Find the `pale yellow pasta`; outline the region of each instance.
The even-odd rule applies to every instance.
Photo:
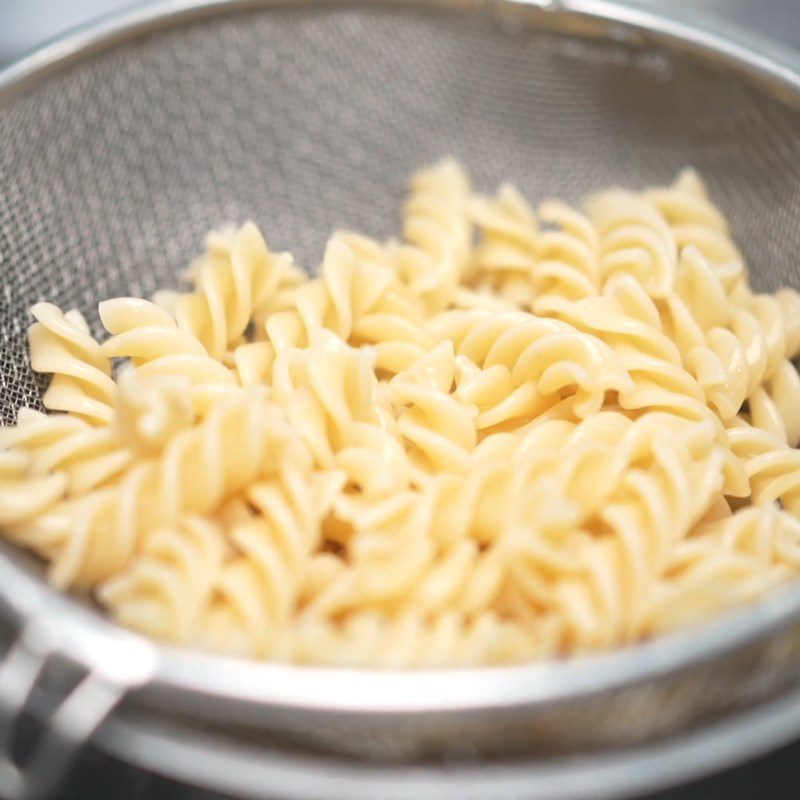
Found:
[[[469,217],[470,187],[469,180],[461,167],[454,160],[446,160],[435,166],[419,172],[412,177],[411,192],[405,207],[404,232],[406,240],[430,257],[434,264],[428,275],[418,274],[411,286],[420,297],[432,292],[440,298],[436,305],[441,305],[442,292],[453,294],[460,280],[469,276],[471,272],[472,225]]]
[[[90,333],[87,324],[79,312],[72,310],[64,313],[49,303],[38,303],[31,310],[37,321],[28,331],[32,369],[53,375],[50,385],[43,398],[43,405],[50,410],[70,412],[95,424],[107,424],[111,418],[115,389],[110,362]]]
[[[135,367],[137,376],[143,381],[180,377],[189,383],[193,406],[200,415],[205,415],[221,400],[241,394],[236,374],[225,365],[209,357],[203,345],[189,333],[180,329],[172,316],[154,303],[136,298],[119,298],[99,303],[99,310],[102,323],[111,336],[102,344],[101,351],[108,357],[129,359]]]
[[[699,527],[693,534],[675,548],[664,576],[654,585],[643,622],[648,633],[660,633],[690,624],[736,606],[751,602],[797,574],[800,563],[800,521],[794,516],[778,509],[770,503],[762,506],[744,508],[732,515]]]
[[[576,414],[584,416],[599,409],[607,392],[631,389],[631,380],[623,365],[604,342],[563,322],[542,318],[523,312],[496,313],[477,311],[448,311],[433,318],[429,326],[438,338],[452,341],[458,353],[480,368],[461,395],[480,407],[481,412],[476,419],[476,427],[483,429],[521,417],[531,417],[549,407],[562,391],[574,389]]]
[[[692,243],[682,251],[675,290],[665,299],[663,320],[665,329],[678,345],[685,365],[703,387],[708,402],[723,419],[730,419],[739,413],[746,400],[749,406],[749,419],[755,425],[769,430],[795,446],[800,442],[800,422],[795,401],[800,399],[800,381],[789,359],[796,354],[796,324],[789,310],[800,308],[800,296],[790,290],[784,290],[779,297],[750,294],[738,302],[731,300],[719,270]]]
[[[133,449],[142,453],[154,453],[159,451],[180,431],[191,426],[197,415],[191,385],[184,375],[167,375],[144,378],[129,366],[119,371],[115,422],[118,434]]]
[[[0,524],[7,526],[22,523],[39,515],[56,502],[65,494],[67,482],[66,476],[58,472],[41,475],[33,474],[30,457],[22,450],[0,451]]]
[[[581,299],[560,315],[579,329],[606,343],[628,376],[629,386],[619,386],[619,405],[629,411],[660,409],[691,419],[710,420],[721,430],[721,425],[713,410],[708,407],[703,389],[697,381],[683,366],[680,354],[674,343],[659,328],[641,321],[641,317],[647,314],[646,310],[637,311],[634,317],[630,312],[630,296],[627,310],[617,298],[617,291],[621,284],[615,283],[601,297]],[[646,304],[651,301],[643,292],[637,299]]]
[[[231,651],[257,657],[281,655],[283,634],[295,610],[302,573],[313,551],[319,546],[321,534],[320,523],[329,510],[333,495],[343,483],[343,476],[334,472],[308,477],[299,462],[287,460],[279,469],[275,479],[253,484],[245,491],[251,513],[245,518],[234,523],[227,532],[227,539],[236,551],[220,569],[211,582],[204,607],[197,611],[193,642],[220,651]]]
[[[413,293],[414,270],[421,258],[423,275],[430,275],[430,257],[422,251],[409,247],[396,246],[384,247],[365,237],[340,232],[333,236],[327,246],[318,278],[300,285],[286,295],[287,308],[264,318],[265,333],[275,352],[279,353],[290,347],[306,347],[322,329],[332,331],[345,341],[360,345],[374,345],[378,365],[383,371],[394,372],[404,369],[426,352],[434,342],[424,326],[424,300]]]
[[[521,308],[529,309],[534,297],[533,274],[537,264],[538,227],[535,215],[527,202],[513,186],[505,183],[498,191],[496,198],[478,198],[473,203],[471,211],[479,232],[480,240],[474,254],[471,269],[471,281],[481,293],[498,296]]]
[[[752,503],[758,505],[780,501],[784,509],[795,515],[800,515],[800,451],[789,447],[779,438],[773,434],[739,420],[737,425],[728,432],[733,452],[742,462],[750,482]]]
[[[24,451],[30,460],[31,475],[44,476],[57,472],[63,474],[69,494],[79,494],[102,485],[117,476],[133,462],[136,453],[119,431],[116,425],[99,427],[91,425],[79,417],[70,415],[47,415],[36,410],[23,408],[19,410],[17,426],[0,428],[0,446]]]
[[[619,274],[629,274],[636,278],[653,298],[662,298],[672,289],[677,263],[677,244],[673,233],[660,211],[643,195],[617,189],[612,189],[593,196],[587,202],[587,210],[590,218],[596,226],[600,240],[600,266],[601,276],[604,281]]]
[[[208,602],[213,586],[218,579],[226,551],[230,548],[219,525],[212,520],[201,516],[186,516],[171,527],[157,528],[147,533],[140,546],[138,557],[124,570],[98,586],[97,596],[119,622],[147,635],[184,644],[194,643],[200,616]]]
[[[376,405],[377,381],[373,373],[374,353],[350,347],[331,331],[321,329],[310,346],[304,349],[288,348],[277,356],[273,369],[272,396],[283,409],[294,431],[304,442],[320,466],[331,467],[335,452],[351,443],[353,426],[359,422],[379,423],[381,415]]]
[[[580,299],[598,294],[601,282],[600,251],[600,240],[595,227],[585,215],[562,202],[551,200],[542,204],[539,209],[539,219],[551,228],[541,232],[537,241],[536,263],[532,270],[533,288],[533,312],[545,316],[557,316],[559,311]]]
[[[139,458],[129,466],[121,480],[92,491],[71,497],[51,507],[44,514],[8,528],[14,537],[50,554],[52,580],[59,586],[91,587],[123,568],[135,553],[142,536],[154,528],[172,524],[188,513],[208,514],[227,497],[258,477],[283,456],[286,444],[292,441],[290,432],[279,411],[267,403],[261,391],[220,405],[200,424],[177,432],[158,455]]]
[[[539,631],[532,632],[522,625],[492,612],[486,612],[477,616],[463,616],[453,612],[431,616],[409,611],[392,617],[369,611],[346,616],[341,622],[333,623],[315,618],[298,620],[288,656],[301,663],[319,663],[331,666],[393,668],[457,666],[510,663],[552,654],[546,625]]]
[[[177,321],[179,328],[194,337],[214,359],[221,360],[229,348],[240,341],[252,317],[266,305],[283,280],[293,277],[291,256],[285,253],[275,254],[269,251],[255,224],[248,223],[240,229],[212,242],[207,254],[194,264],[190,274],[195,287],[193,293],[175,294],[161,298]]]
[[[396,407],[397,430],[407,445],[420,453],[430,465],[433,471],[458,470],[477,445],[476,419],[478,415],[478,407],[450,393],[455,376],[455,354],[451,342],[442,342],[423,363],[431,366],[430,371],[420,370],[415,374],[401,373],[390,383],[392,404]]]
[[[713,428],[655,412],[625,426],[609,421],[603,426],[623,432],[618,442],[586,451],[589,444],[601,445],[602,439],[579,435],[581,427],[594,419],[581,423],[564,446],[555,451],[553,469],[570,479],[563,520],[552,519],[548,539],[534,543],[530,534],[517,535],[515,580],[521,590],[546,607],[556,610],[563,623],[571,648],[584,650],[641,637],[640,611],[657,576],[665,569],[669,553],[706,511],[714,495],[726,484],[724,453],[713,441]],[[587,467],[584,484],[576,483],[575,458]]]
[[[713,263],[723,265],[742,264],[743,260],[739,250],[730,238],[728,224],[720,210],[711,202],[704,184],[697,173],[692,170],[684,170],[670,186],[649,189],[643,193],[643,197],[660,211],[670,228],[676,245],[680,249],[693,244]],[[735,296],[746,287],[746,278],[740,270],[734,282],[729,285],[729,292]]]
[[[800,378],[792,362],[800,350],[800,293],[756,294],[727,222],[696,173],[686,170],[667,187],[603,190],[576,208],[554,199],[535,205],[507,183],[494,194],[474,194],[463,168],[449,159],[414,175],[400,240],[381,241],[345,230],[332,234],[314,278],[305,276],[288,254],[272,252],[253,223],[217,230],[188,270],[189,291],[158,293],[154,301],[122,297],[99,304],[106,341],[96,342],[80,314],[37,303],[30,338],[32,367],[54,375],[40,410],[20,408],[16,425],[0,429],[0,525],[7,538],[49,561],[49,577],[58,587],[88,590],[118,623],[160,640],[244,657],[352,667],[403,668],[498,664],[577,655],[643,640],[754,602],[800,574]]]

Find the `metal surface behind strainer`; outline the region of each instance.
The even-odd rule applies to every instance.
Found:
[[[47,50],[0,78],[0,403],[7,422],[20,404],[38,404],[43,386],[27,368],[24,337],[31,303],[44,299],[84,311],[93,323],[97,300],[121,294],[149,295],[157,286],[171,285],[212,225],[254,218],[274,247],[289,248],[313,271],[330,230],[344,226],[382,237],[397,232],[404,185],[410,172],[449,153],[461,159],[484,190],[509,177],[533,200],[554,194],[572,199],[609,183],[635,187],[667,181],[686,164],[699,168],[729,218],[760,289],[800,283],[800,80],[788,54],[756,52],[737,41],[608,2],[568,2],[545,11],[527,2],[440,3],[169,3]],[[792,588],[759,607],[695,632],[585,661],[497,670],[403,674],[315,670],[251,664],[158,648],[108,625],[96,614],[43,588],[34,562],[7,548],[0,560],[0,592],[22,634],[0,671],[0,705],[8,711],[26,701],[28,683],[65,695],[64,682],[37,670],[57,652],[87,676],[53,718],[57,733],[42,756],[69,754],[65,742],[87,737],[123,694],[127,697],[102,727],[98,742],[139,764],[254,796],[374,797],[435,797],[593,797],[670,782],[777,743],[800,727],[793,691],[800,680],[800,592]],[[22,796],[26,776],[0,761],[0,779]],[[690,730],[701,739],[667,739]]]

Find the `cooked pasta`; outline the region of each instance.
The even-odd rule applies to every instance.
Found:
[[[532,308],[535,313],[546,316],[553,316],[576,300],[598,294],[600,286],[600,243],[597,231],[586,215],[562,202],[550,200],[542,204],[539,209],[539,216],[543,224],[549,225],[549,229],[541,232],[538,237],[535,265],[532,270]]]
[[[188,271],[189,290],[101,301],[98,314],[108,337],[98,342],[79,313],[37,303],[29,336],[32,368],[53,375],[41,410],[20,408],[16,425],[0,429],[0,525],[7,538],[46,559],[55,585],[90,592],[119,623],[157,639],[245,657],[342,666],[395,668],[506,663],[571,656],[635,642],[753,603],[800,573],[800,386],[793,360],[800,351],[800,293],[786,287],[773,295],[753,292],[741,252],[698,175],[688,169],[666,187],[601,190],[579,208],[551,198],[536,206],[508,183],[494,194],[476,195],[460,165],[450,159],[414,175],[400,239],[383,242],[344,230],[332,234],[315,278],[307,277],[286,253],[273,253],[253,223],[214,232]]]
[[[538,225],[533,211],[525,200],[513,186],[506,184],[500,188],[496,198],[479,198],[474,201],[472,212],[480,234],[480,241],[475,251],[472,281],[480,293],[497,295],[522,308],[529,308],[534,298],[533,277],[537,262]]]
[[[68,412],[98,425],[107,424],[112,416],[112,407],[116,387],[111,376],[111,363],[92,336],[82,315],[76,309],[65,312],[48,303],[38,303],[30,310],[37,321],[28,329],[32,369],[44,373],[51,373],[53,377],[43,399],[44,406],[51,410]]]

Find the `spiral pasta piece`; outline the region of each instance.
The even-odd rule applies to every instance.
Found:
[[[198,635],[200,642],[211,649],[263,657],[282,653],[289,623],[298,603],[300,577],[312,553],[319,544],[321,519],[329,512],[333,497],[342,485],[344,476],[336,472],[308,477],[296,463],[289,462],[279,466],[278,477],[272,481],[256,483],[247,489],[246,495],[252,514],[232,526],[228,536],[238,555],[228,561],[214,580]]]
[[[0,451],[0,524],[7,526],[24,523],[28,519],[34,518],[61,499],[66,490],[67,480],[64,474],[57,472],[41,475],[32,474],[30,457],[25,452],[17,451]]]
[[[373,359],[369,351],[353,349],[332,332],[322,329],[313,344],[304,350],[293,348],[285,351],[277,357],[273,372],[273,395],[277,403],[285,407],[287,417],[321,466],[332,466],[335,452],[351,443],[353,426],[358,422],[377,422],[380,418],[375,401],[377,383],[373,373]]]
[[[179,520],[174,526],[154,529],[145,536],[138,555],[126,569],[98,586],[97,596],[117,620],[128,627],[155,638],[184,644],[195,643],[200,617],[222,566],[224,555],[229,548],[219,524],[201,516],[189,515]]]
[[[411,183],[411,192],[404,209],[404,234],[407,241],[429,255],[436,265],[432,278],[433,285],[449,284],[454,289],[460,278],[468,276],[472,241],[472,227],[469,215],[470,186],[468,178],[460,166],[450,158],[432,167],[414,174]]]
[[[580,300],[563,314],[564,318],[579,329],[595,336],[608,344],[631,378],[632,387],[619,392],[620,407],[627,410],[659,409],[695,420],[710,420],[720,432],[722,427],[717,417],[707,404],[705,393],[699,383],[684,367],[677,346],[659,329],[640,320],[649,313],[644,310],[636,312],[637,316],[630,316],[631,297],[627,297],[628,309],[624,308],[617,293],[622,285],[617,282],[605,296]],[[638,298],[640,302],[650,302],[643,292]]]
[[[192,293],[172,295],[166,303],[177,321],[178,327],[196,339],[213,359],[221,360],[230,347],[240,341],[253,316],[261,310],[287,276],[293,278],[292,259],[288,253],[275,254],[270,251],[256,226],[249,221],[232,235],[219,237],[220,241],[214,241],[206,254],[192,267],[191,277],[196,289]]]
[[[749,479],[753,505],[761,505],[780,501],[783,507],[794,516],[800,516],[800,451],[787,446],[784,441],[769,432],[750,425],[740,420],[728,432],[733,452],[742,462]]]
[[[397,418],[397,431],[405,441],[426,457],[433,470],[459,470],[465,463],[465,459],[477,444],[475,420],[479,410],[474,405],[462,402],[458,397],[450,393],[455,374],[455,356],[451,343],[444,342],[424,362],[430,365],[430,371],[420,370],[424,377],[421,381],[406,373],[401,373],[391,382],[391,403],[404,409]]]
[[[648,634],[668,632],[704,620],[740,605],[749,603],[769,592],[795,575],[800,564],[800,523],[797,518],[769,504],[743,508],[732,515],[700,527],[675,549],[663,578],[654,586],[644,622]]]
[[[779,290],[775,295],[783,319],[784,331],[786,339],[786,358],[795,359],[800,353],[800,293],[793,289],[786,287]]]
[[[119,392],[116,407],[115,423],[120,437],[126,440],[135,451],[142,452],[159,452],[176,433],[191,426],[197,417],[191,392],[191,386],[184,376],[157,376],[148,380],[132,369],[121,370],[118,379]]]
[[[538,226],[534,212],[519,192],[509,184],[503,184],[494,198],[478,198],[473,202],[471,212],[480,235],[480,241],[475,250],[471,271],[474,284],[484,294],[498,295],[520,308],[526,309],[530,307],[534,297],[533,275],[537,260]]]
[[[421,302],[414,294],[415,270],[419,269],[424,280],[430,273],[430,258],[424,252],[407,247],[384,248],[372,240],[349,233],[336,233],[328,243],[321,268],[321,276],[297,288],[289,295],[290,308],[272,315],[265,322],[266,334],[277,354],[291,347],[307,347],[324,330],[332,331],[343,340],[358,346],[369,345],[375,348],[378,367],[391,373],[404,369],[434,344],[425,328]],[[426,294],[417,286],[418,293]]]
[[[498,518],[487,513],[500,494],[496,492],[500,470],[484,471],[483,480],[465,482],[456,474],[444,474],[423,480],[420,487],[383,501],[377,506],[366,506],[354,498],[334,501],[334,514],[351,526],[350,534],[342,542],[346,555],[341,559],[327,556],[314,566],[315,580],[305,591],[306,615],[322,618],[331,618],[353,610],[371,608],[380,612],[396,608],[415,608],[421,613],[434,614],[455,611],[461,614],[474,614],[491,605],[501,590],[507,568],[504,550],[488,541],[498,532]],[[485,530],[484,542],[478,541]]]
[[[677,264],[677,247],[673,232],[658,208],[644,197],[635,193],[617,189],[600,193],[587,200],[586,207],[590,218],[596,226],[600,239],[600,268],[602,279],[606,280],[620,274],[632,275],[639,281],[651,297],[661,298],[667,295],[673,286]]]
[[[681,256],[676,291],[666,299],[663,317],[666,329],[678,345],[687,368],[704,388],[708,401],[723,419],[730,419],[740,411],[745,401],[750,405],[750,421],[775,433],[795,445],[800,441],[800,430],[794,402],[800,395],[796,371],[788,360],[795,354],[795,330],[792,323],[786,321],[796,299],[789,293],[784,293],[781,300],[765,295],[752,295],[746,304],[730,302],[725,285],[713,267],[695,246],[687,246]]]
[[[539,217],[550,228],[540,233],[536,253],[536,264],[532,271],[534,301],[532,307],[536,314],[544,316],[558,316],[559,312],[577,300],[599,294],[601,280],[600,245],[598,234],[590,220],[578,211],[559,201],[547,201],[540,206]]]
[[[689,245],[697,247],[703,255],[713,263],[720,264],[743,263],[742,255],[731,239],[727,222],[721,212],[709,199],[705,184],[694,170],[688,169],[683,171],[670,186],[654,188],[645,191],[642,196],[659,210],[668,223],[675,241],[679,249]]]
[[[32,369],[42,373],[52,373],[52,380],[43,398],[43,405],[50,410],[66,411],[86,419],[94,424],[106,424],[111,420],[115,388],[115,384],[111,376],[111,365],[98,344],[91,336],[87,325],[80,313],[74,310],[65,313],[49,303],[38,303],[30,309],[37,322],[30,327],[28,334]]]
[[[180,329],[172,316],[154,303],[136,298],[119,298],[99,303],[99,313],[104,326],[111,335],[101,346],[101,353],[110,358],[129,359],[135,369],[137,377],[142,381],[180,378],[190,385],[191,401],[199,414],[205,415],[217,404],[241,393],[237,376],[230,368],[210,357],[201,342],[190,333]]]
[[[774,434],[794,448],[800,443],[800,378],[791,361],[785,361],[771,378],[755,391],[748,399],[748,412],[747,417],[753,425]]]
[[[607,392],[630,390],[630,378],[610,348],[599,339],[560,321],[536,317],[522,312],[492,314],[480,311],[449,311],[432,319],[430,325],[438,338],[453,341],[457,353],[482,369],[461,393],[463,399],[473,401],[481,409],[475,424],[480,430],[518,417],[529,418],[549,407],[548,398],[558,398],[560,392],[574,392],[575,414],[585,416],[599,409]]]
[[[118,433],[115,426],[96,427],[77,416],[61,415],[46,415],[32,409],[20,409],[17,426],[0,429],[0,447],[17,451],[28,459],[31,476],[43,477],[59,472],[70,495],[76,496],[96,488],[114,479],[134,462],[136,453]]]
[[[157,457],[140,459],[129,468],[119,482],[56,505],[40,516],[8,528],[12,535],[34,547],[46,547],[51,556],[51,579],[58,586],[91,587],[118,571],[128,562],[142,536],[154,528],[174,524],[184,513],[209,514],[227,497],[253,481],[286,452],[286,445],[293,437],[280,413],[266,403],[258,392],[218,407],[202,423],[176,434]]]

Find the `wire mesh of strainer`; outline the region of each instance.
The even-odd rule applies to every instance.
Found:
[[[515,2],[463,3],[210,3],[175,27],[145,13],[147,37],[116,27],[117,46],[35,79],[35,60],[0,87],[0,401],[6,422],[21,404],[38,404],[43,385],[29,370],[24,346],[30,304],[45,299],[84,311],[93,324],[97,300],[121,294],[149,295],[156,287],[172,284],[211,226],[254,218],[274,247],[292,249],[300,262],[314,271],[329,232],[343,225],[381,237],[397,233],[405,182],[412,171],[447,154],[461,159],[484,190],[509,177],[533,200],[555,195],[572,198],[613,183],[634,188],[670,180],[683,165],[699,168],[729,219],[760,289],[800,283],[800,109],[786,98],[798,84],[794,73],[737,51],[712,38],[601,2],[569,3],[547,11]],[[199,718],[225,720],[225,737],[277,739],[360,756],[408,762],[467,754],[562,754],[635,743],[691,726],[784,691],[797,681],[800,640],[788,614],[800,603],[793,594],[703,633],[705,645],[693,633],[591,662],[459,674],[362,675],[243,664],[173,651],[157,651],[153,680],[122,706],[108,740],[122,750],[126,730],[164,724],[196,730]],[[19,555],[7,551],[5,599],[24,586],[52,616],[102,637],[111,626],[38,588],[30,571],[18,571]],[[89,646],[63,647],[90,672],[101,660]],[[689,53],[683,34],[708,49]]]

